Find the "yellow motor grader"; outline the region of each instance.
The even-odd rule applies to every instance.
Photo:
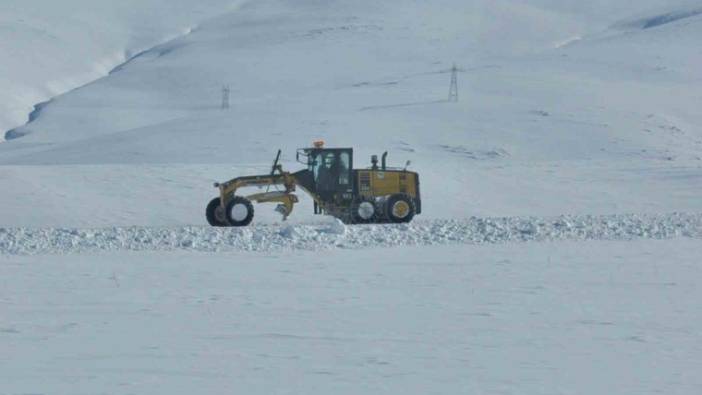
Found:
[[[411,221],[415,215],[421,213],[421,203],[418,173],[406,170],[409,163],[403,168],[390,168],[386,166],[387,151],[383,154],[380,166],[376,154],[371,157],[371,167],[364,169],[353,169],[353,150],[349,148],[325,148],[323,142],[315,142],[313,147],[297,149],[297,161],[306,165],[305,169],[292,173],[285,171],[279,163],[281,151],[279,150],[269,174],[239,177],[222,183],[214,183],[219,190],[219,196],[213,199],[206,208],[206,218],[210,225],[219,227],[232,226],[236,227],[250,225],[254,215],[253,203],[279,203],[275,210],[283,215],[283,220],[288,218],[299,199],[294,193],[297,187],[308,193],[314,201],[314,213],[330,215],[348,224],[371,223],[406,223]],[[253,186],[264,187],[276,186],[282,189],[243,196],[237,194],[241,188]]]

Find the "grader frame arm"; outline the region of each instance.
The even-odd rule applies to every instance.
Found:
[[[285,189],[284,191],[275,191],[252,194],[244,197],[249,200],[261,203],[277,202],[281,205],[278,210],[286,220],[291,213],[295,205],[299,200],[296,195],[292,193],[295,189],[296,181],[294,176],[288,172],[284,172],[276,160],[271,175],[262,175],[238,177],[224,183],[216,183],[215,187],[219,188],[221,205],[224,208],[240,188],[255,186],[263,187],[268,186],[282,185]],[[278,174],[274,174],[277,169]]]

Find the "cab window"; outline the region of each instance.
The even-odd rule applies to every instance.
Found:
[[[339,164],[339,185],[348,185],[350,182],[350,154],[347,152],[343,152],[338,156],[340,157]]]
[[[313,173],[314,179],[316,181],[318,180],[319,176],[320,167],[323,165],[323,158],[321,153],[316,153],[318,154],[312,155],[310,156],[309,161],[309,171]]]

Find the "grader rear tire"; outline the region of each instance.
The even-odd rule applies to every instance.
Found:
[[[390,222],[397,223],[410,223],[416,213],[416,207],[412,198],[405,194],[394,194],[388,198],[385,204],[385,210],[386,216]]]
[[[373,223],[378,221],[378,214],[376,206],[374,202],[369,199],[361,198],[356,201],[352,204],[351,211],[351,217],[352,223],[357,224],[362,224]]]

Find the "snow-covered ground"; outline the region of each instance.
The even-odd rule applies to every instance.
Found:
[[[696,373],[702,369],[699,298],[702,251],[702,4],[691,0],[472,0],[403,1],[341,0],[159,0],[97,1],[3,0],[0,9],[0,135],[8,140],[0,144],[0,394],[39,393],[250,393],[697,394],[702,385]],[[355,167],[367,167],[370,155],[390,151],[390,165],[410,164],[421,176],[424,213],[411,225],[346,227],[326,218],[313,217],[310,199],[304,196],[285,225],[271,208],[257,207],[253,226],[244,230],[205,228],[204,207],[216,192],[211,183],[239,175],[267,173],[276,150],[282,148],[285,169],[295,170],[294,150],[321,138],[329,145],[355,148]],[[459,66],[459,102],[446,101],[452,64]],[[231,86],[231,109],[220,110],[221,88]]]
[[[259,394],[536,394],[697,394],[702,386],[702,336],[698,301],[702,298],[699,240],[680,239],[671,241],[526,243],[501,245],[430,247],[279,253],[118,253],[53,257],[0,257],[0,348],[0,393],[92,394],[96,393],[205,394],[234,393]]]
[[[685,165],[656,162],[570,161],[522,163],[489,161],[485,163],[463,162],[414,164],[413,168],[421,173],[423,212],[418,219],[464,219],[472,216],[485,217],[631,214],[680,212],[701,213],[702,168],[693,164]],[[0,166],[0,183],[3,189],[0,210],[0,227],[67,227],[84,228],[122,226],[153,226],[164,227],[194,225],[206,225],[204,214],[205,204],[218,193],[212,184],[239,175],[268,173],[271,165],[263,162],[259,165],[218,165],[148,164],[92,165]],[[314,222],[312,202],[303,191],[297,191],[301,201],[288,221],[295,223]],[[254,224],[279,224],[281,219],[272,205],[257,205]],[[286,162],[285,167],[297,169],[299,164]],[[394,153],[390,160],[395,156],[405,157],[402,153]]]

